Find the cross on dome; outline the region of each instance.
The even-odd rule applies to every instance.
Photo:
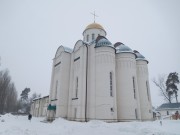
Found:
[[[95,22],[95,17],[100,17],[96,15],[94,10],[94,13],[90,13],[94,16],[94,24]]]

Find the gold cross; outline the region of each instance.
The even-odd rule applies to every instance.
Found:
[[[95,10],[94,13],[90,13],[94,16],[94,24],[95,22],[95,17],[99,17],[95,14]]]

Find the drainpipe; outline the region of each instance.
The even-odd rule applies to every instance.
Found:
[[[85,45],[87,49],[86,60],[86,89],[85,102],[85,122],[87,122],[87,83],[88,69],[88,47],[86,43]]]
[[[39,101],[38,112],[37,117],[39,117],[39,113],[40,109],[39,111],[40,107],[40,99],[38,99]]]

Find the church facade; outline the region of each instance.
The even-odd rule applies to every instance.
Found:
[[[143,121],[148,120],[152,120],[152,108],[149,84],[148,69],[148,62],[143,55],[120,42],[113,44],[106,38],[106,31],[99,23],[92,23],[87,26],[83,32],[83,40],[78,40],[75,44],[73,50],[64,46],[60,46],[57,51],[53,60],[51,81],[48,111],[47,119],[53,119],[57,117],[61,117],[70,120],[80,121],[97,120],[102,120],[111,122],[114,121],[133,121],[139,120]]]

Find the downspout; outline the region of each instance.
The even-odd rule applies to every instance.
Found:
[[[85,45],[87,49],[86,58],[86,89],[85,102],[85,122],[87,122],[87,83],[88,69],[88,47],[86,43]]]
[[[40,107],[40,99],[38,99],[39,101],[38,112],[37,117],[39,117],[39,113],[40,109],[39,111]]]

